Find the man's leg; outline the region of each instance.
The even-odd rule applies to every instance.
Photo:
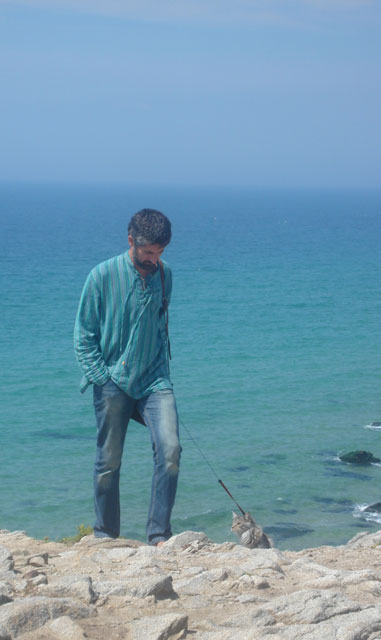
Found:
[[[167,540],[172,535],[170,523],[171,514],[175,499],[178,478],[181,449],[179,441],[178,416],[174,395],[171,389],[156,392],[138,401],[138,407],[151,434],[151,438],[153,451],[154,467],[150,505],[147,524],[147,536],[149,544],[154,544],[158,542]]]
[[[94,385],[94,404],[97,426],[97,445],[94,472],[94,493],[96,520],[94,527],[94,534],[98,537],[118,537],[120,532],[120,514],[119,483],[120,469],[124,443],[129,419],[132,413],[135,401],[118,388],[118,386],[110,379],[105,385],[101,386]]]

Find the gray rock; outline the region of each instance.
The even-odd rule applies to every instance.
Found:
[[[31,579],[30,582],[35,586],[46,585],[48,582],[47,577],[45,574],[41,573]]]
[[[96,537],[92,534],[82,537],[75,545],[76,548],[81,547],[85,547],[90,548],[95,547],[106,547],[110,548],[123,547],[128,547],[137,548],[144,545],[144,543],[134,540],[123,538],[100,538]]]
[[[0,575],[8,572],[13,570],[14,564],[13,556],[7,547],[1,544],[0,545]]]
[[[174,581],[174,588],[177,593],[184,595],[196,595],[203,591],[210,589],[212,583],[225,581],[228,577],[228,572],[221,568],[217,568],[206,571],[197,572],[197,574],[191,577]]]
[[[44,553],[36,555],[32,556],[28,559],[27,564],[37,567],[41,567],[45,566],[48,562],[49,553]]]
[[[92,559],[102,566],[105,565],[115,563],[125,563],[129,561],[129,559],[137,553],[137,549],[126,547],[118,547],[116,548],[106,549],[102,549],[98,551],[92,555]]]
[[[378,514],[381,513],[381,502],[376,502],[378,503],[374,503],[368,506],[364,509],[365,512],[376,513]]]
[[[205,533],[200,532],[186,531],[172,537],[167,541],[166,541],[165,545],[159,548],[160,551],[169,551],[177,549],[183,549],[189,546],[193,543],[197,543],[198,548],[201,548],[207,544],[210,544],[211,542]]]
[[[368,465],[372,463],[377,463],[381,462],[380,458],[374,456],[371,452],[360,450],[356,450],[339,456],[339,459],[343,462],[354,464],[363,465]]]
[[[348,542],[345,546],[353,549],[370,548],[374,548],[381,547],[381,530],[374,533],[370,533],[366,531],[358,534]]]
[[[260,634],[252,636],[248,635],[247,640],[253,639],[258,640],[350,640],[378,640],[381,629],[381,609],[371,607],[358,612],[348,614],[343,616],[339,615],[319,624],[295,624],[285,627],[277,626],[275,634],[275,629],[269,628],[262,629]]]
[[[73,575],[71,576],[64,576],[48,584],[43,584],[39,589],[39,594],[54,597],[71,597],[79,599],[87,604],[91,604],[95,602],[98,596],[93,589],[92,584],[91,576]]]
[[[225,563],[240,569],[242,573],[256,573],[260,571],[265,574],[271,574],[271,572],[275,572],[284,576],[284,572],[279,562],[284,560],[284,564],[289,564],[289,562],[283,558],[282,554],[275,549],[248,549],[242,546],[236,546],[233,550],[223,555],[224,557]]]
[[[14,599],[12,598],[13,590],[11,584],[5,581],[1,581],[0,584],[0,605],[9,602],[10,602]]]
[[[255,624],[261,624],[261,618],[267,619],[269,614],[278,622],[289,625],[292,624],[317,624],[335,616],[342,616],[346,614],[356,612],[363,608],[359,603],[351,601],[339,592],[312,590],[303,590],[294,592],[288,595],[279,597],[260,607],[253,614],[252,619]]]
[[[79,618],[91,616],[95,612],[91,607],[87,607],[72,598],[49,598],[36,596],[27,598],[3,605],[0,609],[0,640],[4,640],[8,637],[15,637],[25,632],[34,630],[42,626],[48,621],[65,615],[69,615],[73,618]]]
[[[187,615],[175,614],[165,614],[167,615],[145,617],[132,623],[129,629],[132,640],[179,640],[187,635],[188,619]]]
[[[54,620],[53,622],[49,623],[48,627],[53,633],[58,640],[83,640],[87,637],[84,632],[79,625],[72,620],[69,616],[64,616]]]
[[[153,595],[158,600],[169,598],[176,598],[177,596],[173,589],[172,576],[144,576],[134,585],[127,584],[128,592],[138,598],[144,598]]]
[[[117,596],[125,596],[127,593],[127,585],[125,581],[120,581],[105,580],[101,581],[93,581],[93,587],[95,591],[98,595],[102,597]]]

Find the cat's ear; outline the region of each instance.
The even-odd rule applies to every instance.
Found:
[[[233,511],[232,510],[233,519],[235,517],[236,518],[239,516]]]

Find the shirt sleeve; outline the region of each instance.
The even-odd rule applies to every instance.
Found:
[[[110,377],[110,374],[103,358],[100,346],[100,320],[101,298],[100,292],[92,273],[89,274],[83,289],[75,322],[74,337],[74,348],[77,361],[82,371],[88,382],[98,385],[104,385]]]
[[[171,299],[172,287],[172,273],[171,268],[167,266],[165,276],[165,293],[168,304],[169,305]]]

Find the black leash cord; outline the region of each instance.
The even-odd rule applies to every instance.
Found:
[[[238,503],[228,489],[221,479],[219,479],[217,474],[212,466],[197,443],[193,436],[182,420],[179,418],[181,425],[183,426],[194,445],[209,468],[213,474],[216,478],[218,482],[223,488],[236,505],[242,514],[245,515],[245,512]]]

